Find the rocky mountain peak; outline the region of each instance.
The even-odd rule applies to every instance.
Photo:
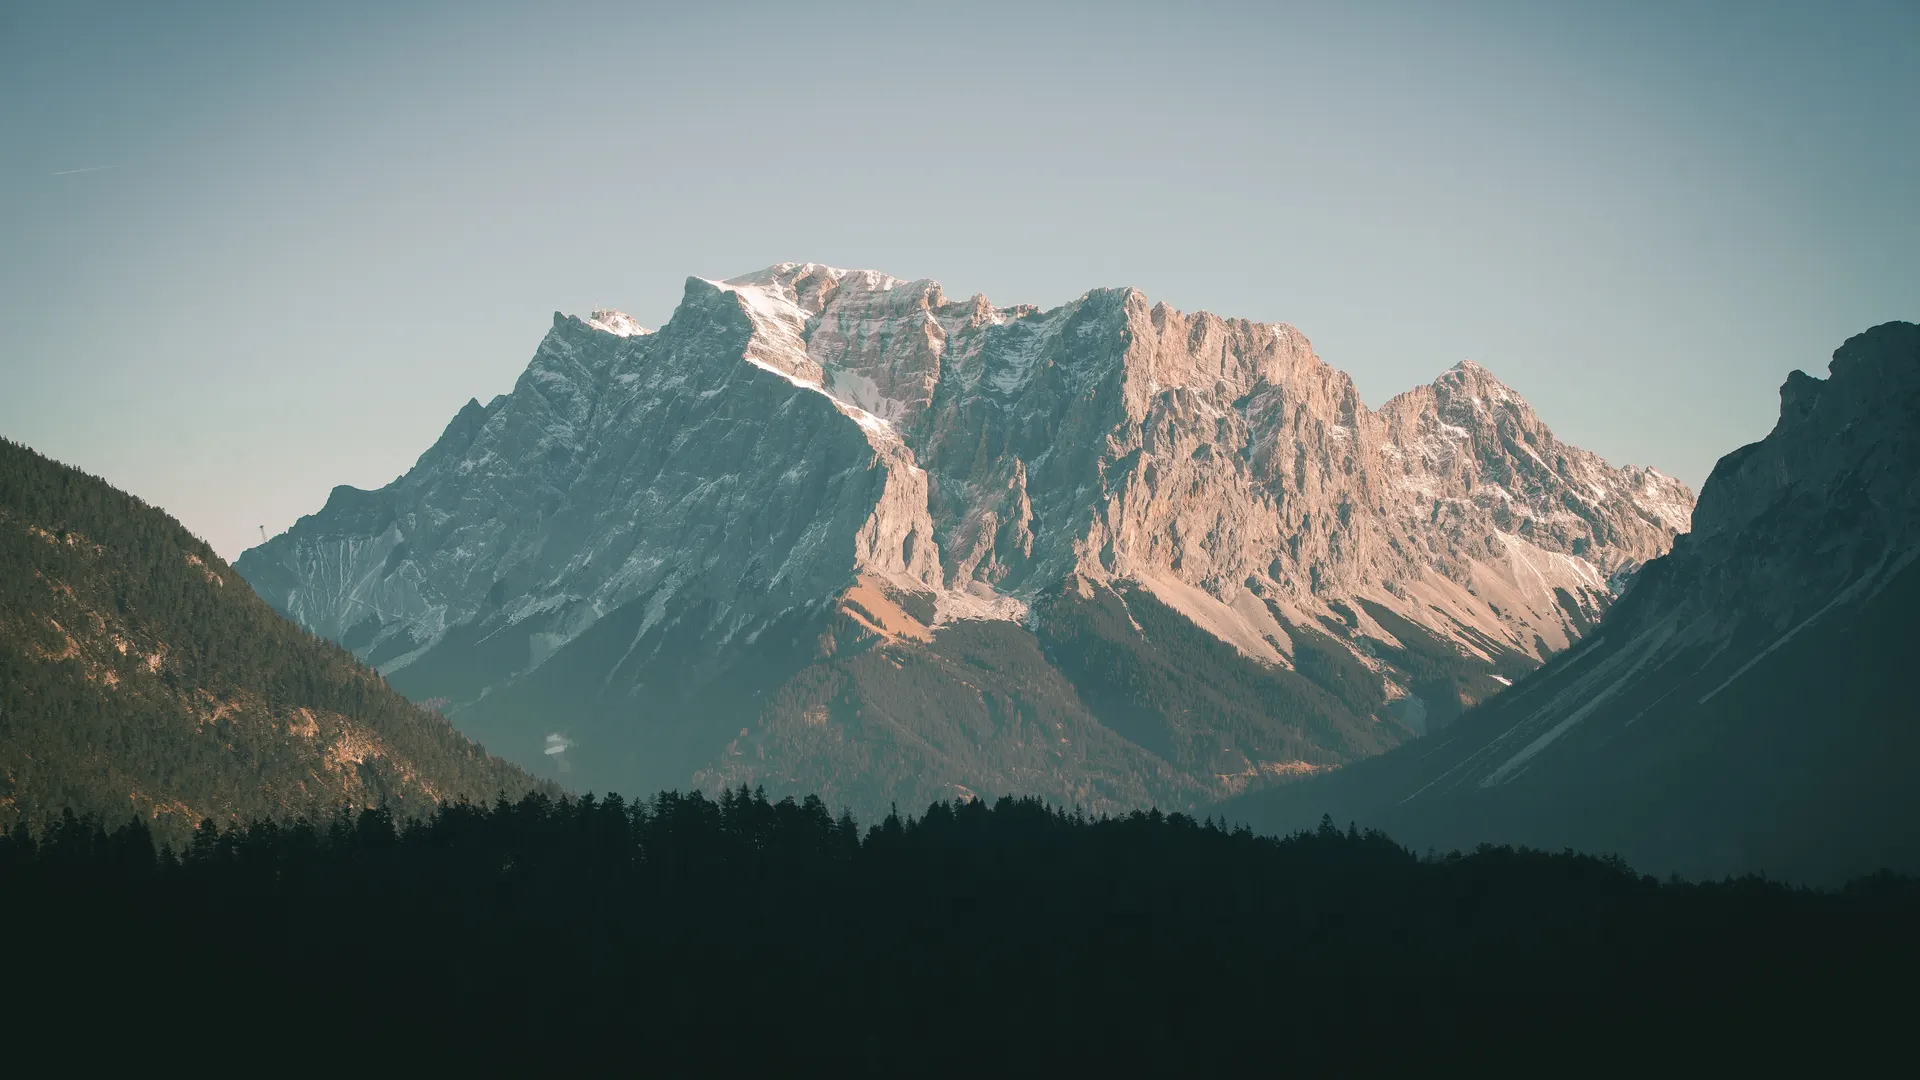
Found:
[[[907,285],[932,285],[930,282],[906,282],[874,270],[848,270],[815,263],[786,263],[773,265],[754,273],[728,279],[724,284],[765,288],[811,315],[820,314],[834,295],[845,289],[864,294],[885,293]]]
[[[382,491],[357,493],[242,558],[241,568],[274,603],[316,631],[350,643],[383,669],[464,702],[528,679],[556,658],[583,655],[603,622],[627,638],[586,677],[620,693],[670,649],[694,649],[700,663],[832,611],[888,641],[927,643],[967,620],[999,620],[1040,633],[1067,598],[1138,595],[1264,671],[1320,670],[1301,650],[1337,649],[1373,687],[1361,713],[1416,717],[1431,697],[1438,716],[1497,683],[1415,685],[1416,648],[1484,671],[1519,671],[1574,641],[1608,604],[1621,573],[1666,550],[1692,508],[1687,489],[1651,469],[1619,469],[1556,438],[1517,394],[1469,363],[1372,411],[1296,327],[1178,311],[1131,288],[1096,289],[1052,310],[946,298],[938,283],[807,263],[784,263],[725,281],[688,278],[679,308],[658,332],[640,333],[613,312],[556,320],[512,394],[484,408],[472,403],[408,474]],[[426,677],[448,665],[473,674]]]
[[[1782,503],[1799,499],[1828,507],[1829,513],[1859,523],[1868,544],[1884,544],[1912,529],[1905,488],[1920,450],[1910,421],[1920,413],[1920,325],[1892,321],[1851,337],[1833,355],[1826,380],[1796,370],[1782,383],[1780,419],[1766,438],[1728,454],[1717,464],[1696,514],[1696,534],[1687,545],[1688,557],[1722,562],[1730,553],[1702,554],[1726,546],[1739,549],[1756,541],[1755,526],[1776,529]]]
[[[598,309],[592,312],[586,323],[590,327],[621,337],[628,337],[652,333],[649,329],[639,325],[631,316],[616,310]]]
[[[1298,789],[1261,793],[1272,815],[1249,814],[1271,829],[1307,824],[1329,810],[1438,847],[1487,842],[1619,851],[1644,870],[1711,877],[1756,871],[1828,882],[1863,866],[1912,865],[1920,853],[1912,768],[1920,749],[1911,716],[1912,614],[1920,588],[1920,325],[1890,322],[1850,338],[1834,354],[1826,380],[1793,371],[1781,388],[1781,417],[1765,438],[1722,457],[1690,511],[1676,484],[1651,470],[1621,470],[1615,495],[1562,506],[1572,517],[1555,521],[1537,500],[1524,500],[1539,535],[1561,530],[1570,541],[1616,539],[1597,564],[1656,546],[1645,528],[1689,517],[1694,528],[1644,567],[1580,645],[1461,718],[1444,739],[1408,746]],[[1512,475],[1485,508],[1494,511],[1545,475],[1521,470],[1538,456],[1564,477],[1607,483],[1607,474],[1510,416],[1490,426],[1508,453],[1480,472],[1484,483],[1511,467]]]

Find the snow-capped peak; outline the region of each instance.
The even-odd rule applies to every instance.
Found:
[[[815,263],[782,262],[753,273],[728,279],[728,284],[765,285],[778,282],[790,288],[798,281],[823,278],[830,282],[856,284],[869,291],[888,291],[909,282],[874,270],[846,269]]]
[[[844,290],[867,294],[885,293],[914,283],[872,270],[848,270],[817,263],[782,262],[752,273],[730,278],[720,285],[755,287],[773,291],[794,303],[809,315],[819,314],[834,293]]]
[[[585,323],[590,327],[620,337],[629,337],[648,334],[653,331],[640,325],[630,316],[620,311],[609,309],[595,309]]]

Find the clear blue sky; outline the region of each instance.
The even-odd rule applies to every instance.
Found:
[[[1179,307],[1296,324],[1373,404],[1471,357],[1525,394],[1560,435],[1618,462],[1652,464],[1698,486],[1718,456],[1771,427],[1779,382],[1795,366],[1818,373],[1844,336],[1920,307],[1920,3],[1108,4],[400,4],[13,3],[0,5],[0,433],[95,472],[170,510],[227,556],[318,506],[335,483],[376,487],[405,470],[464,401],[508,390],[556,311],[616,306],[658,326],[689,276],[726,277],[782,260],[818,261],[941,280],[951,294],[1054,305],[1094,286],[1132,284]]]

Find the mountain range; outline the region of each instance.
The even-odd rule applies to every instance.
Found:
[[[1906,670],[1915,653],[1914,613],[1920,601],[1920,326],[1896,321],[1850,338],[1834,353],[1826,380],[1795,371],[1780,389],[1780,419],[1766,438],[1723,456],[1702,489],[1691,531],[1644,569],[1586,639],[1446,731],[1328,776],[1232,802],[1227,811],[1270,830],[1308,823],[1327,813],[1381,827],[1414,846],[1465,847],[1488,841],[1619,852],[1639,869],[1701,878],[1759,870],[1797,880],[1833,883],[1873,868],[1920,869],[1920,792],[1911,779],[1920,755],[1920,714]]]
[[[1287,486],[1256,487],[1259,441],[1236,468],[1194,419],[1105,432],[1118,494],[1096,507],[1065,571],[949,572],[957,470],[916,435],[817,480],[831,435],[800,441],[780,503],[760,471],[784,413],[824,405],[876,435],[875,413],[799,383],[770,416],[720,403],[701,423],[770,431],[731,456],[675,457],[717,433],[642,411],[667,453],[636,490],[667,493],[683,471],[759,491],[721,504],[794,543],[745,547],[791,571],[765,580],[738,568],[690,606],[652,589],[517,667],[499,666],[455,715],[545,737],[528,752],[555,774],[615,773],[595,748],[630,753],[628,778],[700,760],[716,725],[745,718],[731,758],[708,756],[688,783],[715,787],[722,768],[855,799],[1000,781],[1100,788],[1112,804],[1160,791],[1240,793],[1197,814],[1071,812],[1060,797],[950,798],[860,823],[823,801],[748,790],[575,798],[488,753],[350,654],[274,612],[229,565],[163,513],[97,479],[0,440],[0,912],[19,927],[20,1015],[43,1026],[100,986],[162,981],[194,999],[233,996],[227,1027],[284,1044],[321,1024],[498,1064],[508,1052],[551,1063],[556,1030],[597,1067],[646,1047],[651,1060],[708,1064],[738,1029],[742,985],[782,1003],[748,1052],[895,1073],[948,1029],[996,1033],[993,1060],[1165,1062],[1165,1072],[1269,1060],[1279,1015],[1290,1062],[1399,1066],[1604,1052],[1641,1064],[1680,1046],[1780,1061],[1774,1030],[1804,1033],[1824,1063],[1902,1030],[1896,985],[1916,953],[1916,880],[1872,867],[1920,868],[1920,800],[1906,777],[1920,745],[1903,676],[1920,589],[1920,327],[1895,322],[1846,341],[1824,380],[1793,374],[1773,433],[1723,458],[1671,550],[1640,562],[1597,515],[1582,533],[1501,460],[1579,461],[1486,373],[1467,366],[1345,427],[1368,454],[1340,460],[1343,558],[1370,537],[1395,555],[1342,586],[1340,557],[1306,561],[1304,589],[1278,557],[1229,595],[1175,571],[1261,550],[1222,542],[1151,563],[1179,519],[1208,508],[1180,492],[1203,487],[1220,515],[1287,505]],[[433,635],[388,610],[352,626],[366,655],[413,642],[392,670],[489,677],[488,635],[514,637],[512,577],[478,618]],[[1538,547],[1599,578],[1587,593],[1558,592],[1559,623],[1495,590],[1488,537],[1511,555],[1516,517]],[[1341,764],[1256,777],[1189,772],[1183,748],[1279,734]],[[920,476],[935,545],[884,564],[898,501],[876,469]],[[627,558],[676,526],[715,567],[734,549],[707,518],[642,507]],[[432,971],[433,990],[404,1010],[366,1010],[367,971]],[[1063,543],[1035,522],[1071,503],[1019,457],[1033,552]],[[561,492],[515,543],[571,540]],[[1393,433],[1397,410],[1458,445],[1475,466]],[[1486,607],[1412,608],[1430,573]],[[784,608],[765,598],[809,567],[827,592]],[[1839,888],[1810,890],[1758,878],[1663,882],[1643,870],[1708,877],[1753,870]],[[484,449],[434,461],[443,476],[494,468]],[[448,549],[426,539],[385,558],[417,570]],[[1394,523],[1420,497],[1454,532]],[[480,551],[488,519],[472,508],[449,530]],[[1244,640],[1252,595],[1280,629]],[[586,329],[631,340],[635,327],[600,312]],[[727,610],[759,597],[769,620],[729,624]],[[1181,455],[1145,493],[1139,465]],[[1224,1005],[1166,987],[1225,986]],[[580,567],[618,546],[593,531]],[[465,1039],[476,1020],[520,1038]],[[484,447],[487,418],[452,440]],[[1315,602],[1322,632],[1293,621]],[[132,1018],[178,1027],[164,1009]]]
[[[1448,724],[1581,641],[1638,573],[1691,527],[1693,494],[1655,469],[1615,466],[1557,439],[1520,396],[1469,362],[1372,410],[1294,327],[1182,313],[1130,289],[1095,290],[1053,310],[947,298],[936,283],[807,264],[783,264],[725,282],[691,278],[669,322],[652,332],[617,311],[555,319],[511,393],[465,406],[407,473],[377,491],[338,487],[318,511],[240,558],[235,566],[279,612],[350,649],[413,699],[437,699],[457,726],[495,751],[584,791],[755,785],[820,794],[862,813],[974,793],[1031,793],[1101,811],[1149,805],[1190,808],[1367,759]]]

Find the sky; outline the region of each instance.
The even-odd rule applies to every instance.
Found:
[[[1132,285],[1181,309],[1295,324],[1374,406],[1470,357],[1522,393],[1563,440],[1700,485],[1719,456],[1769,431],[1788,371],[1823,373],[1833,348],[1870,325],[1920,314],[1920,3],[1642,3],[883,4],[99,3],[0,3],[0,434],[95,473],[169,511],[228,558],[321,506],[333,485],[382,486],[407,469],[466,400],[509,391],[556,312],[618,307],[654,327],[667,320],[688,276],[733,277],[779,261],[813,261],[941,281],[949,295],[1056,306],[1094,287]]]

